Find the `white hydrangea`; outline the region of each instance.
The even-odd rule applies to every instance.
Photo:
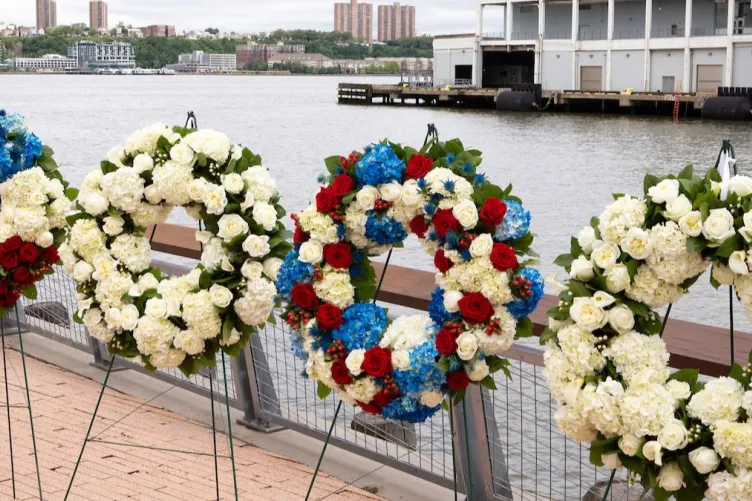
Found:
[[[153,355],[167,352],[172,347],[174,339],[180,332],[180,328],[176,326],[166,319],[159,319],[148,316],[143,316],[139,321],[137,326],[132,335],[136,341],[139,352],[145,355]]]
[[[657,436],[665,425],[674,419],[675,401],[673,397],[663,385],[655,383],[646,383],[644,384],[632,384],[626,390],[621,402],[620,410],[625,433],[630,433],[638,437],[643,437],[648,435]]]
[[[478,339],[480,352],[487,356],[496,355],[498,356],[509,350],[514,342],[516,333],[517,321],[504,306],[496,308],[492,321],[498,321],[501,332],[489,335],[482,331]]]
[[[209,159],[213,160],[218,163],[223,164],[228,158],[230,154],[231,144],[229,137],[222,133],[209,129],[202,129],[187,135],[181,141],[191,147],[196,153],[205,155]]]
[[[184,351],[176,349],[170,349],[165,352],[156,353],[149,358],[149,362],[158,369],[173,369],[178,367],[182,364],[186,357],[186,353]]]
[[[587,420],[583,416],[581,412],[577,409],[567,405],[561,405],[554,414],[554,419],[558,426],[567,437],[579,442],[591,442],[596,440],[598,433],[597,429]]]
[[[574,324],[559,331],[557,335],[560,347],[571,366],[572,377],[584,377],[595,374],[603,368],[606,362],[604,357],[598,349],[596,345],[596,338],[592,333],[584,330]]]
[[[394,350],[409,350],[425,343],[433,332],[433,322],[429,316],[425,314],[417,314],[419,315],[401,316],[394,321],[386,330],[379,344],[382,347]]]
[[[206,340],[216,338],[220,333],[222,322],[218,310],[212,302],[209,292],[205,290],[187,294],[184,298],[182,303],[183,309],[182,317],[189,329],[193,330],[196,335]]]
[[[752,467],[752,423],[738,423],[721,420],[715,423],[716,427],[713,434],[714,448],[722,458],[730,459],[735,466],[748,469]]]
[[[642,264],[639,268],[632,282],[626,291],[626,295],[631,299],[645,304],[652,309],[660,308],[676,302],[681,298],[684,292],[682,288],[665,282],[657,277],[650,267]]]
[[[340,308],[344,309],[353,304],[355,291],[348,271],[337,271],[328,265],[323,268],[323,276],[322,280],[315,282],[314,287],[316,293],[319,298]]]
[[[654,377],[653,382],[662,383],[666,381],[669,375],[668,362],[670,356],[662,339],[656,335],[644,335],[635,331],[631,331],[614,337],[610,344],[602,353],[614,363],[618,373],[628,382],[642,371],[646,369],[652,370]]]
[[[650,235],[650,245],[652,252],[646,261],[657,278],[673,285],[679,285],[688,279],[696,276],[703,272],[710,263],[703,260],[701,253],[697,252],[691,253],[687,251],[687,237],[675,222],[669,222],[652,227]]]
[[[102,308],[120,308],[123,304],[122,297],[129,292],[134,283],[130,275],[119,271],[115,271],[98,280],[95,290],[95,298]]]
[[[178,333],[175,338],[173,343],[175,348],[182,350],[189,355],[199,355],[205,350],[205,341],[190,330],[186,330]]]
[[[702,390],[692,396],[687,406],[687,410],[690,416],[699,420],[707,426],[713,425],[719,420],[733,421],[737,419],[744,400],[744,390],[741,384],[734,379],[727,377],[722,377],[708,382]]]
[[[359,402],[363,402],[367,403],[371,401],[375,395],[379,390],[379,388],[372,377],[366,377],[354,381],[353,383],[345,386],[345,391],[354,399]]]
[[[235,301],[234,306],[235,311],[240,319],[247,325],[252,326],[260,325],[265,323],[272,311],[276,294],[276,286],[268,280],[261,278],[260,279],[249,281],[243,295]]]
[[[179,206],[186,205],[192,201],[188,193],[188,186],[194,178],[192,165],[182,165],[175,162],[168,161],[161,165],[157,165],[153,170],[153,183],[161,197],[169,204]]]
[[[255,200],[267,202],[278,195],[278,189],[275,181],[267,169],[261,166],[255,166],[249,168],[241,174],[241,176],[248,190]]]
[[[105,175],[101,183],[102,193],[107,199],[111,205],[129,213],[134,211],[143,198],[144,192],[144,180],[134,168],[125,167]]]
[[[139,273],[149,268],[151,261],[151,249],[148,238],[127,234],[115,238],[110,247],[110,251],[113,257],[121,262],[131,271],[135,273]]]
[[[725,471],[718,473],[713,473],[708,477],[707,488],[705,495],[710,501],[737,501],[748,500],[752,495],[752,469],[739,468],[734,472]]]
[[[312,379],[320,382],[330,388],[337,388],[338,386],[332,378],[331,371],[332,362],[326,360],[326,356],[322,348],[315,351],[308,351],[309,358],[308,359],[305,366],[306,374]]]
[[[134,157],[141,153],[152,155],[156,152],[158,145],[159,138],[163,136],[169,136],[171,132],[170,128],[163,124],[155,124],[136,131],[126,140],[125,153]],[[120,161],[121,166],[125,156],[119,146],[111,150],[111,157]]]
[[[647,205],[644,201],[628,196],[623,196],[616,200],[604,210],[599,219],[599,230],[604,241],[616,244],[619,244],[626,235],[630,228],[640,227],[644,224],[647,211]]]
[[[588,420],[596,429],[606,436],[623,435],[623,426],[620,414],[620,401],[624,394],[624,389],[621,383],[609,378],[597,385],[589,384],[583,389],[578,402],[584,418]]]
[[[154,205],[147,203],[141,203],[130,215],[136,225],[144,228],[156,224],[162,224],[166,222],[173,207],[168,205],[163,206],[159,205]]]
[[[497,271],[493,266],[488,256],[474,258],[467,262],[463,262],[454,266],[445,274],[437,273],[437,283],[443,290],[461,290],[465,292],[480,292],[489,299],[495,308],[515,300],[509,285],[508,274]]]
[[[302,229],[314,239],[318,240],[324,244],[331,243],[335,243],[339,240],[337,234],[337,227],[332,219],[327,215],[318,212],[315,205],[311,205],[300,213],[298,221]]]

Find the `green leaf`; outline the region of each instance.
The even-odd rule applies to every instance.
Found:
[[[73,315],[73,321],[77,324],[83,324],[83,321],[78,311],[76,311]],[[752,356],[752,351],[751,354]]]
[[[680,180],[692,180],[694,176],[693,167],[690,163],[682,170],[678,176],[679,181]]]
[[[100,167],[104,175],[105,174],[106,174],[114,172],[117,170],[117,166],[114,164],[108,161],[103,161],[100,163]]]
[[[74,225],[76,221],[83,219],[91,219],[95,218],[93,216],[89,214],[84,212],[80,212],[66,217],[66,220],[69,226],[73,226]]]
[[[318,382],[317,383],[317,395],[319,399],[323,400],[327,398],[332,392],[332,389],[324,384],[320,381]]]
[[[571,265],[575,258],[572,254],[562,254],[555,259],[554,263],[557,265],[566,269],[570,269]]]
[[[703,222],[706,221],[709,215],[710,209],[709,203],[705,202],[699,205],[699,209],[701,213],[701,218]]]
[[[703,238],[696,237],[692,237],[687,239],[687,252],[700,252],[704,250],[707,246],[707,241]]]
[[[584,283],[577,280],[570,280],[569,285],[569,289],[574,297],[591,297],[591,294]]]
[[[503,191],[500,187],[490,183],[486,183],[475,188],[473,198],[475,202],[480,206],[484,205],[487,200],[491,198],[503,199]]]
[[[638,269],[641,264],[641,262],[636,260],[631,260],[625,263],[630,277],[630,280],[633,280],[637,273]]]
[[[486,388],[493,391],[497,390],[497,387],[495,381],[491,375],[487,375],[481,382],[481,385]]]
[[[545,345],[550,341],[556,338],[557,334],[556,332],[549,328],[545,328],[542,333],[539,340],[540,345],[544,346]]]
[[[342,158],[338,155],[336,156],[332,156],[325,159],[325,164],[328,171],[333,176],[337,174],[337,172],[342,166],[340,158]]]
[[[33,300],[37,299],[38,294],[37,289],[35,285],[30,285],[22,291],[22,295],[27,298]]]
[[[651,174],[649,174],[645,176],[643,185],[644,187],[644,193],[646,197],[650,188],[658,184],[660,179],[656,176]]]
[[[533,322],[528,318],[524,318],[523,320],[519,321],[517,325],[517,329],[515,339],[529,338],[533,336]]]
[[[570,247],[570,251],[571,255],[575,258],[579,257],[583,252],[578,240],[575,236],[571,238]]]
[[[440,371],[444,373],[448,373],[450,370],[450,359],[447,357],[441,357],[437,365]]]
[[[201,273],[199,281],[199,287],[202,289],[210,289],[214,282],[210,273],[204,269]]]
[[[735,234],[734,236],[724,241],[716,251],[715,254],[718,257],[726,258],[730,257],[732,253],[738,250],[743,250],[745,245],[744,239],[739,234]]]
[[[462,143],[459,139],[453,139],[445,142],[445,148],[447,152],[457,155],[463,152],[464,150]]]
[[[683,369],[672,373],[668,380],[674,380],[684,382],[688,384],[692,387],[697,383],[699,376],[699,370],[695,369]]]
[[[71,201],[73,201],[78,197],[79,191],[78,189],[70,187],[71,188],[67,188],[64,192],[65,196]]]
[[[745,376],[743,367],[739,363],[735,363],[732,367],[730,372],[729,377],[736,380],[745,386],[749,384],[749,377]]]
[[[666,490],[656,485],[653,489],[653,496],[655,501],[666,501],[672,497],[673,493]]]
[[[42,150],[43,154],[47,156],[53,156],[54,154],[54,150],[50,147],[46,145],[43,145]]]
[[[44,155],[38,159],[37,164],[46,172],[54,171],[58,169],[58,165],[52,157]]]
[[[650,314],[650,310],[646,304],[628,299],[624,299],[624,304],[629,307],[634,314],[643,318],[649,318]]]
[[[198,358],[192,357],[187,357],[179,367],[182,373],[187,377],[189,377],[199,372],[200,362]]]
[[[229,315],[225,320],[223,325],[222,332],[222,340],[227,341],[231,338],[233,329],[234,327],[232,317],[234,315]]]

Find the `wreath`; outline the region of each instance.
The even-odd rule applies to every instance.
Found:
[[[0,317],[12,309],[22,295],[30,299],[36,299],[37,293],[35,283],[53,272],[53,266],[60,261],[57,248],[65,236],[66,218],[78,190],[70,188],[60,173],[51,148],[44,146],[39,138],[28,131],[23,116],[0,111],[0,187],[0,197],[2,201],[0,212],[0,291]]]
[[[68,218],[71,227],[60,253],[66,268],[78,284],[79,310],[75,318],[83,322],[92,336],[108,344],[110,353],[137,359],[149,370],[179,367],[185,375],[195,374],[201,366],[214,366],[218,351],[236,357],[255,331],[270,316],[276,293],[275,281],[283,258],[291,248],[281,219],[284,214],[275,183],[259,157],[246,148],[232,144],[226,135],[210,130],[198,130],[157,124],[135,132],[124,146],[113,147],[99,168],[87,174],[77,201],[78,213]],[[184,207],[187,213],[206,228],[195,235],[202,244],[201,264],[183,277],[166,277],[151,264],[151,249],[146,227],[164,223],[174,207]]]
[[[531,249],[530,215],[511,193],[512,187],[501,189],[475,171],[482,161],[479,150],[466,150],[458,139],[442,142],[432,138],[420,151],[389,142],[372,145],[361,153],[327,158],[324,184],[309,207],[292,217],[295,222],[294,249],[286,257],[276,285],[287,307],[283,317],[292,328],[292,346],[296,355],[306,362],[306,375],[318,383],[318,396],[325,399],[334,389],[343,401],[361,407],[365,412],[407,422],[423,422],[439,410],[448,392],[459,401],[470,382],[494,389],[493,372],[507,369],[508,361],[500,357],[518,337],[532,336],[532,322],[526,317],[535,309],[543,293],[541,277],[521,256],[536,256]],[[400,247],[409,234],[415,234],[432,258],[439,272],[428,315],[411,315],[389,321],[386,309],[373,303],[377,290],[377,278],[369,258]]]
[[[697,370],[686,369],[671,373],[668,367],[669,354],[661,338],[663,323],[655,310],[678,301],[711,263],[713,286],[733,285],[748,314],[752,315],[752,277],[748,255],[752,238],[752,178],[738,175],[724,181],[717,169],[710,170],[704,178],[695,175],[690,165],[677,176],[645,176],[645,199],[621,195],[571,241],[571,253],[558,257],[557,264],[565,266],[571,277],[568,284],[562,287],[558,305],[549,311],[550,325],[540,340],[546,346],[544,370],[551,392],[560,405],[555,415],[558,425],[570,438],[591,444],[590,461],[597,466],[626,469],[640,478],[645,490],[652,488],[656,499],[701,500],[705,496],[712,501],[752,499],[752,423],[747,422],[752,410],[749,368],[734,364],[730,376],[699,383]]]

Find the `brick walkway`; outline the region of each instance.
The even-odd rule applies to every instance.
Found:
[[[89,442],[68,500],[102,501],[107,500],[180,501],[216,500],[214,462],[213,456],[199,456]],[[27,362],[44,500],[57,501],[63,498],[101,387],[98,383],[28,357]],[[108,388],[105,394],[92,434],[98,439],[153,447],[209,453],[213,450],[211,429],[173,413],[148,405],[118,423],[120,419],[144,402]],[[312,473],[309,467],[235,440],[235,457],[238,474],[239,499],[245,501],[290,501],[303,499]],[[7,349],[8,371],[16,478],[16,499],[39,499],[23,380],[20,353]],[[353,487],[346,487],[343,481],[321,474],[318,479],[312,498],[330,501],[379,501],[380,498]],[[0,499],[12,499],[11,473],[3,372],[0,368]],[[233,500],[230,459],[219,458],[220,499]],[[219,454],[228,454],[228,443],[225,435],[218,435]]]

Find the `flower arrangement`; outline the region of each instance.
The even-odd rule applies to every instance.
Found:
[[[326,159],[327,173],[312,205],[292,217],[295,222],[294,248],[285,258],[276,283],[285,305],[284,319],[291,326],[293,351],[306,362],[306,375],[316,381],[321,399],[335,391],[348,404],[360,406],[364,411],[397,420],[421,423],[437,412],[448,393],[459,401],[470,382],[494,389],[493,372],[507,369],[508,362],[500,357],[517,337],[532,336],[532,322],[527,318],[543,295],[542,281],[531,260],[520,260],[525,255],[535,255],[531,249],[530,215],[511,193],[512,187],[502,190],[476,171],[482,160],[479,150],[466,150],[458,139],[443,143],[433,139],[421,150],[385,142],[346,156]],[[409,234],[416,234],[439,270],[429,315],[413,315],[389,321],[385,309],[372,303],[377,290],[377,279],[369,258],[402,246]]]
[[[0,197],[2,204],[0,211],[0,304],[0,316],[11,310],[22,295],[33,300],[37,295],[35,283],[53,272],[52,266],[59,262],[57,247],[63,240],[67,224],[66,217],[71,207],[71,200],[75,198],[77,190],[70,188],[60,173],[51,148],[44,146],[39,138],[28,131],[23,116],[0,111],[0,187]]]
[[[107,344],[111,353],[138,360],[149,370],[179,367],[185,375],[195,374],[201,366],[213,366],[219,350],[236,357],[259,325],[264,324],[270,316],[276,294],[275,282],[283,258],[291,248],[281,219],[285,213],[279,202],[278,188],[267,170],[261,166],[261,158],[247,149],[232,144],[226,135],[210,130],[195,130],[158,124],[136,131],[123,146],[113,147],[99,168],[87,174],[77,201],[78,213],[68,218],[71,228],[60,251],[64,265],[78,283],[78,320],[84,323],[91,335]],[[203,249],[200,265],[184,277],[166,277],[151,264],[151,246],[145,234],[148,226],[165,222],[173,207],[182,207],[206,229],[195,234]]]
[[[730,376],[701,384],[696,370],[668,371],[669,354],[660,336],[664,325],[655,310],[678,301],[709,265],[713,265],[712,285],[733,285],[748,314],[752,315],[752,276],[748,256],[752,234],[752,178],[739,175],[724,184],[717,170],[712,170],[702,179],[689,166],[677,176],[645,176],[645,199],[621,195],[571,241],[570,253],[559,257],[556,262],[566,268],[571,278],[561,291],[559,305],[549,311],[550,325],[540,340],[546,346],[544,371],[552,394],[560,405],[555,417],[559,426],[570,438],[591,444],[591,463],[615,469],[625,467],[658,499],[729,501],[752,498],[752,423],[747,423],[752,407],[749,367],[733,366]]]

